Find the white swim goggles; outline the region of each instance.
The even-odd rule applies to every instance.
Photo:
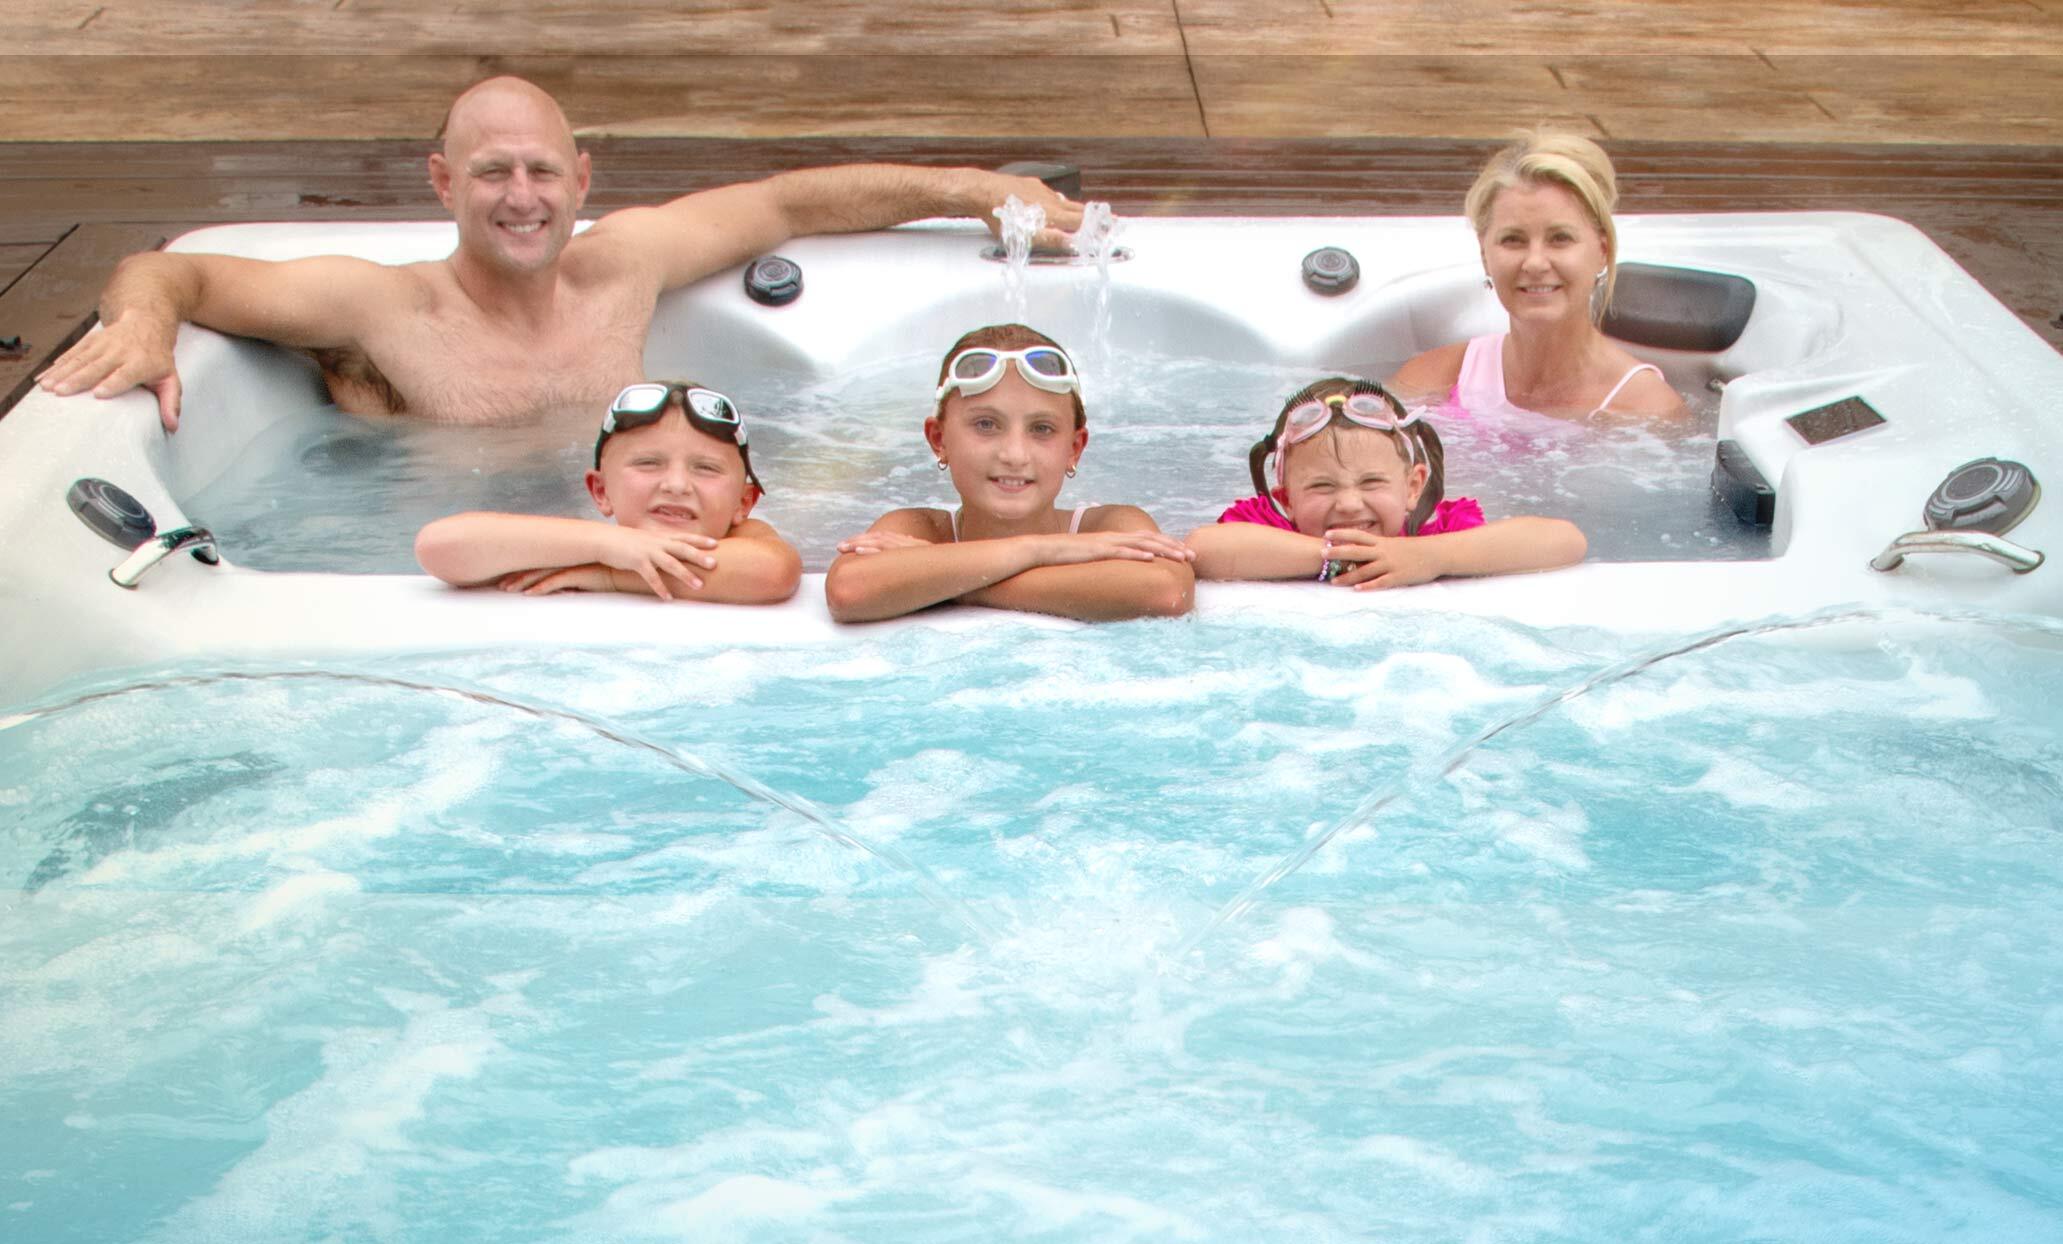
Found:
[[[602,446],[612,434],[646,426],[659,420],[669,408],[675,394],[682,395],[682,408],[691,426],[702,432],[738,446],[748,482],[765,493],[751,466],[747,446],[748,436],[739,411],[733,400],[717,391],[679,381],[633,383],[620,390],[603,416],[595,452],[595,465],[599,469]]]
[[[1068,355],[1056,346],[1039,345],[1015,350],[1003,350],[987,347],[971,347],[954,356],[947,368],[944,380],[935,393],[935,401],[942,401],[955,390],[968,397],[986,392],[1001,381],[1006,362],[1014,361],[1019,375],[1035,388],[1052,393],[1080,393],[1079,378]]]

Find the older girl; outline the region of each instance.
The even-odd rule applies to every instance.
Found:
[[[1180,541],[1163,533],[1143,510],[1127,505],[1083,505],[1061,510],[1054,502],[1089,441],[1079,376],[1069,356],[1051,339],[1021,324],[981,328],[963,336],[946,354],[924,435],[940,471],[948,472],[960,502],[958,509],[906,508],[885,513],[868,531],[842,543],[824,582],[829,610],[840,622],[890,618],[949,601],[1099,620],[1186,613],[1193,597],[1192,552]]]

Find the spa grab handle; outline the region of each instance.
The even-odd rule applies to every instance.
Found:
[[[1963,552],[1982,555],[2010,568],[2017,574],[2025,574],[2041,566],[2046,558],[2043,553],[2014,543],[1989,532],[1971,531],[1921,530],[1900,536],[1870,562],[1871,568],[1880,572],[1896,570],[1910,554]]]
[[[137,545],[131,555],[109,572],[109,578],[120,587],[133,590],[145,573],[172,554],[183,549],[190,549],[197,560],[211,565],[219,563],[215,537],[205,528],[188,526],[159,533]]]

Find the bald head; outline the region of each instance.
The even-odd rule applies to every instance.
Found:
[[[551,96],[534,84],[515,77],[496,77],[474,85],[457,98],[448,112],[442,150],[429,155],[431,185],[458,224],[460,244],[453,261],[477,275],[548,276],[570,238],[590,184],[589,158],[577,150],[567,119]]]
[[[442,131],[444,156],[449,160],[459,160],[490,135],[509,132],[524,133],[563,150],[570,156],[575,146],[570,124],[554,98],[535,84],[514,76],[499,76],[477,83],[460,94],[448,110]]]

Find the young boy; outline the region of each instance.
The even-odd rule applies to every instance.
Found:
[[[418,533],[415,552],[424,570],[458,587],[485,586],[536,595],[569,590],[643,592],[665,600],[688,599],[732,603],[771,603],[788,599],[797,588],[801,572],[800,556],[769,525],[748,515],[764,492],[749,462],[746,433],[735,405],[725,396],[688,381],[631,384],[618,394],[604,417],[586,487],[602,515],[615,519],[614,525],[578,518],[475,512],[435,520]]]

